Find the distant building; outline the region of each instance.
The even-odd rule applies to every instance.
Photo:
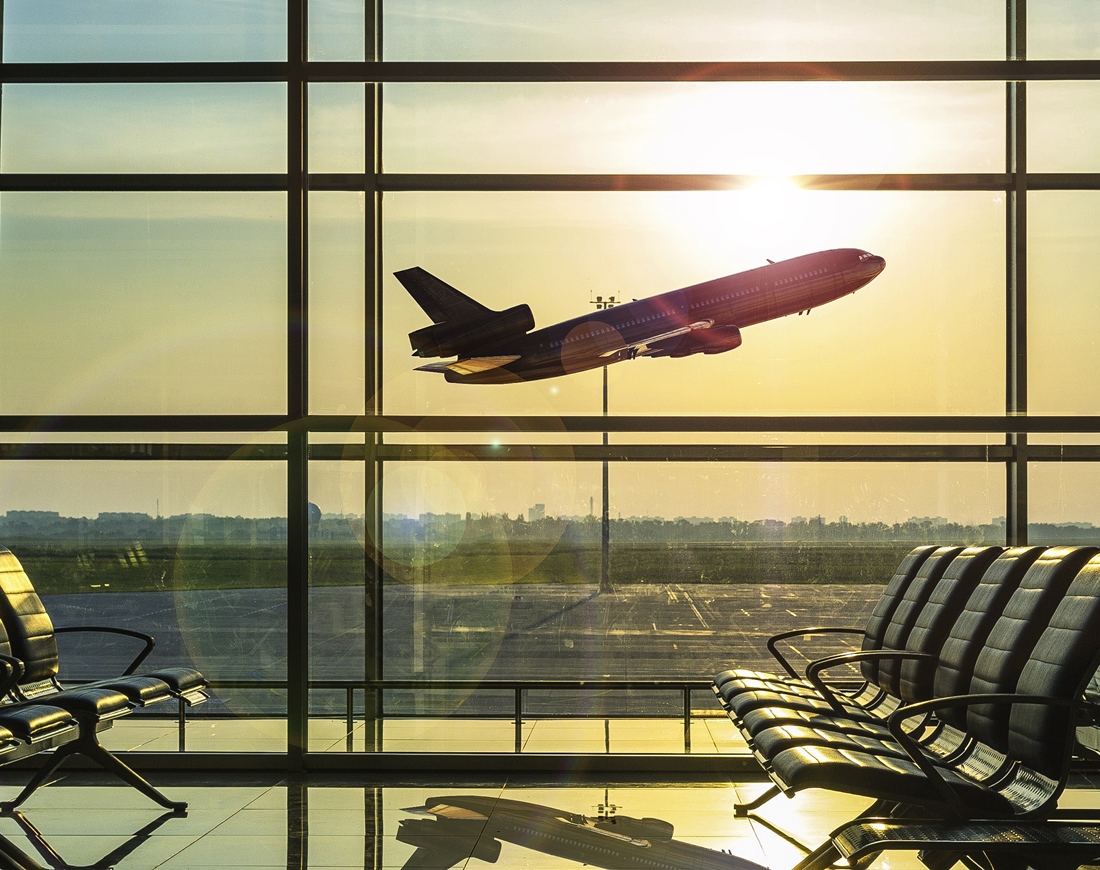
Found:
[[[545,519],[545,503],[538,503],[528,508],[528,522],[537,522]]]

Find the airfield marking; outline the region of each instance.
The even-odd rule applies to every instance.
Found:
[[[695,603],[692,597],[683,587],[678,585],[679,591],[683,593],[687,602],[704,629],[709,629],[710,627],[708,623],[704,618]]]

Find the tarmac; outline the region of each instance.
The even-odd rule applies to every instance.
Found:
[[[382,620],[383,677],[390,679],[475,680],[704,680],[730,666],[777,670],[764,645],[771,634],[806,627],[863,627],[882,589],[875,585],[640,584],[601,593],[593,587],[560,586],[432,587],[391,584],[384,588]],[[55,625],[108,625],[150,632],[158,645],[141,670],[180,665],[196,666],[211,680],[286,680],[286,592],[278,589],[230,589],[180,592],[105,592],[43,596]],[[310,678],[317,680],[362,680],[365,674],[367,606],[361,587],[317,587],[310,591]],[[136,642],[125,638],[82,634],[62,636],[62,679],[90,678],[119,672],[132,655]],[[859,635],[811,635],[796,635],[787,647],[794,663],[859,646]],[[286,704],[280,689],[221,689],[227,708],[258,710]],[[642,715],[682,703],[676,693],[650,696],[636,691],[630,701]],[[566,698],[530,690],[530,704],[560,711]],[[486,693],[476,707],[511,709],[512,693]],[[395,691],[386,707],[401,710],[413,693]],[[438,693],[442,713],[456,703],[455,693]],[[343,691],[327,690],[333,704],[342,703]],[[576,702],[590,709],[593,695],[589,693]],[[217,703],[206,706],[207,715],[218,711]]]

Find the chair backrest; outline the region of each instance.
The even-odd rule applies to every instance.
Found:
[[[885,646],[924,654],[937,655],[947,634],[991,563],[1004,553],[1004,548],[994,546],[968,547],[956,555],[937,582],[930,583],[931,587],[923,602],[913,599],[904,626],[897,618],[906,603],[899,607],[887,636]],[[878,684],[889,693],[906,701],[922,700],[931,697],[936,662],[896,659],[885,659],[879,667]],[[906,602],[912,597],[906,592]]]
[[[1043,547],[1015,547],[1008,551],[997,546],[965,549],[950,565],[928,599],[910,634],[906,649],[936,657],[929,660],[912,659],[899,662],[897,695],[907,702],[923,701],[938,694],[935,690],[935,681],[938,667],[966,673],[955,680],[960,692],[968,689],[975,660],[994,623],[1026,571],[1043,551]]]
[[[1100,556],[1094,556],[1076,575],[1063,596],[1023,667],[1017,685],[1017,692],[1069,699],[1079,699],[1100,662]],[[1073,744],[1073,728],[1076,721],[1071,710],[1064,708],[1033,705],[1014,705],[1010,713],[1008,746],[1010,754],[1031,769],[1055,779],[1064,778]]]
[[[1083,567],[1098,552],[1096,547],[1051,548],[1042,554],[1027,571],[998,618],[976,660],[969,688],[969,693],[1016,692],[1021,673],[1073,581]],[[1002,705],[976,705],[966,708],[966,731],[998,751],[1008,751],[1009,709]]]
[[[953,620],[939,649],[933,676],[932,697],[946,697],[965,693],[969,691],[975,663],[989,635],[1009,600],[1020,584],[1025,574],[1045,551],[1044,547],[1020,547],[1007,550],[992,563],[982,576],[957,618]],[[947,709],[940,714],[944,720],[957,727],[965,726],[965,709]]]
[[[30,580],[16,557],[7,550],[0,548],[0,619],[8,636],[11,654],[23,662],[25,671],[20,683],[32,683],[56,677],[58,670],[58,652],[52,622]]]
[[[918,571],[926,560],[936,549],[930,545],[922,545],[913,549],[902,559],[893,575],[884,589],[865,627],[862,649],[867,650],[880,649],[890,621],[906,589],[916,576]]]
[[[865,634],[862,649],[904,649],[906,641],[920,611],[952,561],[962,552],[962,547],[941,547],[936,549],[923,560],[912,579],[897,594],[897,600],[891,613],[881,624],[880,634],[874,647],[869,645],[869,637]],[[881,684],[880,673],[884,666],[894,663],[871,659],[860,662],[861,675],[870,684]]]

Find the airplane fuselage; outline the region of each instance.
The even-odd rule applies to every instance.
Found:
[[[685,356],[697,353],[720,353],[741,345],[740,329],[788,315],[802,313],[856,291],[881,272],[886,262],[882,258],[858,249],[835,249],[808,254],[666,293],[599,310],[540,329],[502,339],[478,348],[477,358],[517,357],[512,361],[483,371],[446,369],[447,381],[470,383],[502,383],[542,379],[600,367],[639,356]]]

